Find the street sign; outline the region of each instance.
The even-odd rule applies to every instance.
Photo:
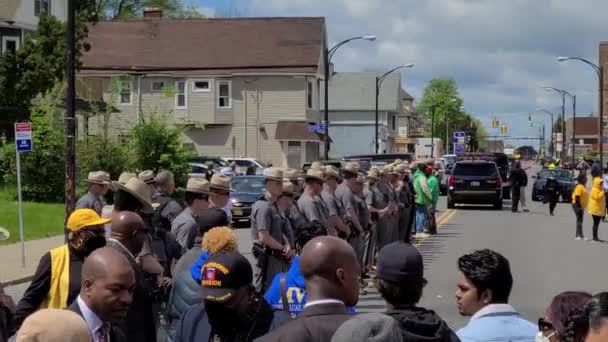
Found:
[[[453,133],[453,137],[456,138],[464,138],[465,136],[465,132],[463,131],[456,131]]]
[[[464,144],[455,144],[454,147],[454,153],[458,155],[463,154],[465,149],[463,148],[465,147]]]
[[[23,122],[21,123],[15,123],[15,138],[16,148],[17,152],[29,152],[33,150],[32,141],[32,127],[31,123],[27,122]]]
[[[18,213],[21,248],[21,259],[22,267],[25,267],[25,255],[24,232],[23,218],[22,201],[21,171],[20,153],[24,152],[29,152],[33,150],[32,137],[32,125],[28,122],[22,122],[20,123],[15,123],[15,133],[16,155],[17,191],[18,195]]]

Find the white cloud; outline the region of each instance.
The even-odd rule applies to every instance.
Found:
[[[488,125],[488,118],[497,113],[526,113],[540,107],[554,109],[562,103],[557,95],[543,91],[540,86],[548,85],[565,89],[577,94],[578,113],[587,115],[597,107],[596,75],[587,66],[574,62],[558,63],[555,56],[572,55],[597,60],[599,41],[608,39],[605,15],[608,11],[608,1],[586,0],[570,1],[558,0],[273,0],[246,0],[251,15],[314,16],[326,16],[330,42],[335,43],[346,38],[368,33],[377,35],[378,39],[375,43],[365,42],[354,42],[343,47],[334,56],[335,69],[344,71],[371,70],[383,71],[400,64],[415,63],[415,68],[404,72],[404,83],[411,94],[419,97],[426,82],[434,77],[454,77],[459,84],[466,108]],[[512,119],[512,132],[531,134],[526,119]],[[567,113],[572,107],[567,103]]]

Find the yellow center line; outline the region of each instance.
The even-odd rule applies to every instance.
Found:
[[[443,214],[436,218],[436,224],[438,228],[439,229],[441,225],[447,224],[450,219],[457,213],[457,211],[453,209],[447,209]],[[414,243],[412,244],[415,246],[426,240],[432,236],[433,235],[429,235],[429,236],[425,238],[415,239]]]

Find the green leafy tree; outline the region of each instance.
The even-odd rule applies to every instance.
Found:
[[[163,116],[154,113],[146,116],[145,120],[139,123],[130,130],[131,147],[134,157],[134,162],[139,170],[151,169],[156,173],[161,170],[168,170],[174,173],[177,184],[185,184],[189,170],[188,160],[193,155],[191,150],[183,146],[182,141],[182,129],[169,124]]]
[[[65,158],[64,153],[64,117],[59,105],[61,101],[64,87],[58,84],[49,95],[36,100],[32,107],[31,120],[33,128],[32,134],[34,151],[21,154],[22,176],[22,194],[24,199],[42,202],[62,202],[63,198]],[[4,175],[6,183],[12,185],[16,184],[15,144],[9,144],[3,150],[4,156],[0,158],[8,168],[8,173]]]
[[[165,17],[172,18],[197,18],[204,17],[195,4],[186,2],[181,0],[94,0],[96,10],[100,18],[107,19],[132,19],[142,17],[145,8],[158,8],[162,10]]]
[[[462,110],[463,101],[460,95],[456,81],[450,78],[434,78],[426,85],[421,99],[418,104],[417,109],[425,114],[428,123],[425,132],[427,136],[431,137],[431,122],[434,121],[434,135],[436,138],[445,139],[446,130],[446,117],[448,127],[452,127],[460,129],[468,124],[470,118],[468,114]]]

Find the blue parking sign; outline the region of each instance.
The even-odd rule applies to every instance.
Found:
[[[17,152],[29,152],[33,150],[32,137],[32,127],[31,123],[27,122],[22,122],[20,123],[15,123],[15,138],[16,148]]]

